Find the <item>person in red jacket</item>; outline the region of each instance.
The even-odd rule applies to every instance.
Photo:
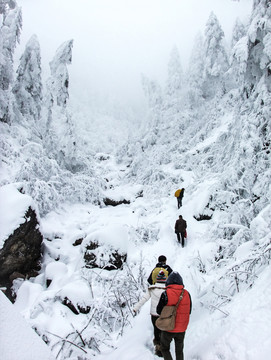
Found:
[[[176,305],[181,295],[183,288],[184,290],[183,297],[177,309],[176,320],[174,329],[170,331],[162,331],[160,338],[160,348],[164,358],[164,360],[173,360],[170,351],[170,344],[173,338],[175,342],[175,348],[176,360],[183,360],[183,351],[185,332],[188,325],[192,307],[192,302],[191,297],[188,291],[184,289],[184,286],[182,278],[178,272],[173,271],[169,276],[166,282],[166,291],[163,292],[161,296],[156,310],[160,315],[164,306]]]

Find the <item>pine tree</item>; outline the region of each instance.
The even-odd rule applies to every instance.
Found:
[[[246,30],[244,25],[239,18],[237,18],[234,25],[231,42],[231,48],[233,48],[238,41],[243,37],[246,35]]]
[[[193,106],[199,103],[202,98],[203,93],[204,73],[204,66],[205,68],[204,59],[204,49],[203,38],[200,32],[195,39],[194,45],[192,49],[187,76],[188,90],[188,95],[190,103]]]
[[[69,76],[67,68],[67,65],[71,64],[72,58],[72,54],[73,40],[69,40],[61,45],[57,50],[54,58],[50,63],[51,77],[49,81],[49,85],[52,96],[52,101],[56,103],[58,106],[65,107],[69,96],[68,87],[69,89]]]
[[[148,79],[146,76],[142,75],[142,84],[143,90],[148,101],[149,107],[155,109],[161,108],[162,104],[162,91],[160,86],[156,81]]]
[[[29,115],[37,121],[40,117],[42,94],[41,69],[41,63],[40,46],[36,35],[33,35],[26,45],[25,51],[21,57],[19,66],[17,70],[17,78],[13,87],[13,91],[16,101],[17,106],[20,112],[24,115]]]
[[[270,0],[254,0],[250,26],[248,32],[248,54],[247,69],[245,79],[246,84],[245,89],[248,97],[259,81],[263,76],[263,82],[268,86],[269,92],[271,85],[270,81],[271,75],[271,50],[270,52],[271,44],[270,22],[271,14],[271,5]]]
[[[236,21],[233,30],[231,44],[231,50],[230,61],[232,70],[233,78],[238,85],[242,84],[244,79],[244,75],[246,71],[248,55],[248,40],[247,33],[246,29],[244,25],[240,20],[241,19],[236,19]]]
[[[69,97],[69,77],[67,65],[71,64],[72,58],[72,52],[73,40],[69,40],[64,43],[58,48],[54,57],[50,63],[51,75],[47,82],[47,92],[45,98],[45,105],[47,113],[47,121],[44,139],[45,139],[45,146],[51,157],[57,160],[58,164],[70,170],[73,167],[77,167],[77,165],[72,165],[70,161],[77,162],[71,159],[76,159],[75,153],[76,149],[75,146],[76,142],[74,138],[74,127],[71,116],[67,107],[67,101]]]
[[[179,52],[177,48],[177,46],[174,46],[172,50],[170,55],[170,59],[168,65],[168,74],[166,90],[166,95],[170,97],[178,97],[183,84],[182,85],[183,79],[183,73],[180,58]]]
[[[249,26],[247,36],[239,40],[234,48],[243,49],[243,82],[240,88],[240,92],[242,96],[242,102],[240,106],[240,112],[236,120],[240,125],[240,135],[239,154],[233,167],[236,168],[236,178],[232,179],[232,186],[238,191],[242,189],[242,199],[245,206],[243,210],[244,214],[243,217],[249,222],[253,216],[256,216],[270,201],[271,192],[270,185],[270,164],[271,140],[270,136],[271,130],[271,50],[271,29],[270,25],[271,11],[270,1],[264,0],[254,0],[253,9]]]
[[[223,75],[228,68],[228,60],[224,44],[224,32],[221,27],[217,18],[213,12],[210,15],[206,25],[205,34],[204,51],[205,49],[205,67],[204,72],[205,80],[204,91],[204,95],[208,97],[214,95],[219,90],[217,89],[222,87],[221,80]]]
[[[16,3],[11,1],[6,2],[1,2],[1,10],[3,14],[3,20],[2,25],[0,29],[0,121],[5,122],[9,122],[9,90],[13,80],[13,58],[14,52],[16,45],[19,41],[22,24],[22,18],[21,9],[17,7]]]

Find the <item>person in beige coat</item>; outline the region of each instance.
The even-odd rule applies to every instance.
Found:
[[[158,318],[159,316],[156,311],[156,308],[159,302],[161,294],[165,291],[165,283],[167,279],[163,270],[160,270],[160,271],[157,276],[157,280],[155,284],[154,285],[150,285],[147,291],[143,295],[139,302],[135,304],[133,310],[136,314],[143,305],[144,304],[150,299],[151,299],[151,305],[150,309],[151,319],[154,329],[154,337],[153,342],[155,346],[155,354],[158,356],[162,357],[162,354],[160,350],[160,340],[161,330],[156,327],[155,322]]]

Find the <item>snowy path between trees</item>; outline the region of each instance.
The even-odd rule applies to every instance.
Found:
[[[143,192],[143,197],[135,197],[143,186],[124,184],[125,170],[114,163],[115,159],[111,158],[101,164],[100,170],[108,180],[109,189],[104,195],[116,199],[126,198],[132,200],[129,205],[110,206],[101,208],[91,205],[64,205],[57,211],[49,213],[41,222],[42,231],[46,238],[45,247],[44,268],[42,274],[32,281],[25,281],[19,289],[15,306],[32,326],[42,327],[44,331],[53,334],[66,334],[85,325],[85,315],[81,314],[74,316],[68,308],[65,313],[56,300],[63,293],[75,301],[87,300],[94,294],[94,300],[101,308],[105,304],[101,289],[103,285],[96,284],[90,289],[82,281],[83,256],[81,247],[72,245],[78,238],[99,239],[106,245],[111,244],[113,247],[127,252],[129,265],[134,270],[142,260],[146,278],[156,263],[159,255],[166,254],[170,266],[181,274],[186,288],[191,294],[193,302],[193,310],[185,341],[185,360],[211,360],[215,359],[234,360],[269,360],[270,345],[271,301],[271,283],[270,270],[261,273],[252,289],[238,293],[227,302],[227,288],[221,296],[221,303],[226,302],[223,308],[214,303],[214,293],[213,288],[219,286],[220,278],[225,269],[218,268],[215,272],[211,266],[219,245],[208,240],[208,233],[210,224],[214,225],[213,221],[196,221],[193,216],[199,212],[209,194],[212,181],[193,186],[193,174],[185,173],[185,182],[179,186],[189,185],[190,192],[186,190],[181,210],[177,210],[177,202],[173,195],[176,189],[172,187],[172,195],[159,198],[151,198]],[[154,359],[152,340],[153,332],[149,312],[150,305],[148,301],[134,319],[130,314],[129,325],[125,326],[122,338],[111,332],[110,341],[105,340],[103,345],[99,347],[100,353],[94,357],[98,360],[145,360]],[[173,226],[180,213],[188,223],[188,238],[186,247],[182,248],[177,242]],[[100,279],[109,279],[120,276],[120,271],[99,271]],[[46,271],[53,280],[49,288],[45,286]],[[242,249],[244,255],[249,254],[251,243]],[[77,360],[77,356],[71,356],[66,358]],[[84,359],[88,359],[88,355],[81,353]],[[92,271],[97,275],[97,269]]]

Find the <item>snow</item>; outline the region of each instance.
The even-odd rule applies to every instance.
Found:
[[[185,193],[182,207],[178,212],[176,201],[173,194],[159,199],[145,198],[137,198],[129,205],[121,205],[117,207],[96,208],[92,205],[83,205],[65,206],[57,212],[52,212],[42,219],[42,228],[47,239],[54,239],[46,242],[47,254],[44,260],[46,265],[44,273],[46,279],[53,279],[47,290],[42,276],[23,282],[17,293],[17,298],[14,308],[21,311],[30,324],[39,324],[45,333],[64,334],[72,330],[68,322],[72,321],[74,327],[79,329],[85,322],[82,315],[73,315],[58,302],[52,301],[55,297],[63,300],[66,296],[72,303],[91,307],[93,300],[102,307],[109,293],[103,293],[101,280],[97,282],[97,274],[102,279],[118,278],[118,273],[92,269],[92,278],[87,281],[82,278],[82,253],[86,244],[92,240],[98,241],[106,257],[107,246],[127,252],[130,266],[137,263],[143,258],[145,267],[145,279],[155,264],[159,255],[163,254],[167,255],[167,262],[174,270],[179,271],[184,280],[185,287],[191,294],[193,302],[193,310],[185,341],[185,358],[207,360],[218,358],[230,359],[267,360],[270,345],[268,320],[271,316],[270,305],[271,298],[269,269],[260,272],[253,288],[239,293],[222,308],[213,302],[211,289],[218,286],[221,270],[208,270],[208,264],[217,252],[217,244],[208,239],[208,221],[197,222],[193,217],[195,209],[199,210],[201,206],[196,207],[195,197],[199,199],[199,204],[208,197],[210,187],[205,184],[193,194]],[[130,314],[130,325],[125,327],[123,336],[119,338],[112,333],[111,338],[112,349],[104,344],[100,344],[100,354],[96,354],[97,360],[110,359],[114,360],[153,359],[152,328],[149,312],[150,305],[148,301],[134,319]],[[175,221],[181,211],[188,223],[188,238],[186,247],[182,249],[177,243],[173,229]],[[156,240],[141,243],[139,248],[135,242],[133,227],[143,226],[156,229]],[[254,243],[250,241],[242,244],[238,247],[232,260],[232,266],[248,258],[253,250]],[[186,174],[187,183],[193,186],[194,173]],[[75,247],[71,244],[79,237],[85,237],[80,246]],[[200,262],[206,266],[206,274],[198,272],[197,267]],[[267,210],[258,216],[259,223],[266,215]],[[138,189],[131,186],[130,193]],[[61,258],[55,262],[51,256]],[[230,295],[226,292],[223,296],[227,299]],[[114,171],[119,171],[117,164]],[[44,311],[38,310],[41,305]],[[115,192],[121,192],[120,187]],[[113,170],[112,162],[109,167]]]
[[[143,86],[149,101],[149,112],[131,114],[129,110],[121,111],[118,106],[104,107],[102,113],[90,112],[88,106],[83,114],[80,102],[71,107],[69,102],[68,69],[72,55],[72,41],[63,43],[54,59],[48,91],[40,105],[34,100],[35,115],[19,93],[19,101],[15,101],[11,91],[0,89],[1,111],[11,116],[8,123],[1,119],[0,249],[9,235],[24,221],[26,211],[31,205],[37,213],[44,244],[40,273],[37,277],[14,280],[12,289],[18,297],[12,306],[1,292],[1,336],[4,340],[4,360],[35,357],[50,359],[49,348],[58,360],[116,359],[121,360],[154,359],[153,330],[149,313],[150,302],[146,303],[134,318],[132,309],[147,287],[146,279],[156,263],[159,255],[166,255],[168,264],[182,276],[186,289],[192,294],[193,308],[185,340],[185,359],[190,360],[266,360],[270,358],[271,285],[270,280],[271,189],[270,184],[270,83],[267,66],[270,55],[270,36],[267,25],[269,11],[263,2],[254,2],[253,16],[245,34],[240,34],[232,51],[232,65],[226,63],[227,50],[222,41],[223,31],[215,15],[211,16],[203,48],[211,43],[206,59],[200,44],[190,74],[184,74],[184,86],[180,90],[174,80],[182,78],[177,52],[169,62],[170,90],[175,95],[169,99],[163,86],[156,81],[143,76]],[[177,243],[173,225],[181,213],[187,222],[188,237],[184,249]],[[181,187],[185,188],[183,206],[178,210],[174,192]],[[121,269],[105,270],[119,256],[124,261]],[[104,198],[128,202],[117,206],[105,206]],[[12,62],[8,59],[9,80],[8,87],[12,89]],[[29,112],[27,116],[20,112],[18,102]],[[23,85],[29,73],[22,70]],[[8,99],[10,104],[8,109],[2,106]],[[39,80],[33,78],[30,83],[38,85]],[[25,52],[34,60],[34,52]],[[10,32],[10,42],[15,40]],[[97,99],[86,99],[94,103]]]
[[[14,184],[11,184],[0,187],[0,201],[1,205],[0,210],[0,248],[2,248],[4,242],[19,226],[21,224],[25,222],[25,218],[24,217],[25,213],[30,206],[34,206],[34,203],[31,197],[20,193]]]
[[[0,291],[0,316],[1,320],[0,325],[1,351],[1,358],[4,360],[18,360],[19,357],[22,360],[36,360],[37,358],[41,360],[53,360],[54,358],[49,348],[35,332],[3,293],[4,292]]]

